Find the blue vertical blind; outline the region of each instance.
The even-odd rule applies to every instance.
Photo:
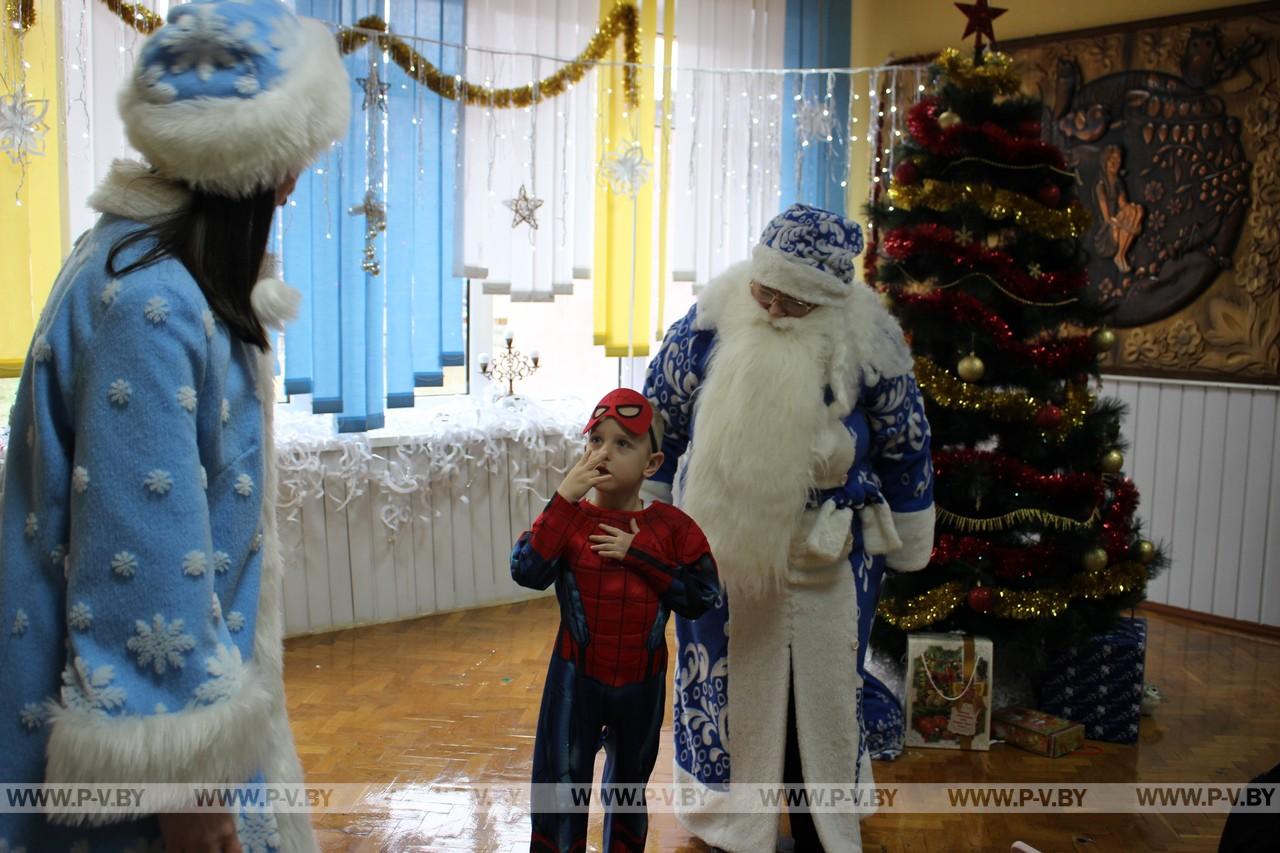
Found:
[[[455,273],[455,205],[459,131],[464,107],[427,91],[371,44],[343,58],[352,79],[352,119],[345,138],[300,180],[282,223],[284,278],[305,294],[301,315],[285,332],[285,392],[312,395],[313,412],[336,414],[339,432],[357,432],[383,427],[385,408],[413,406],[415,388],[443,385],[443,367],[464,364],[464,280]],[[418,3],[391,3],[390,26],[398,35],[430,40],[413,42],[417,50],[448,75],[459,72],[465,27],[464,0],[429,0]],[[383,0],[297,0],[298,13],[336,24],[351,25],[366,15],[384,16]],[[385,230],[367,238],[379,210],[385,214]],[[379,95],[374,75],[386,86],[385,99]]]
[[[850,74],[798,73],[786,75],[782,110],[781,191],[780,210],[796,202],[810,204],[842,214],[846,212],[846,180],[849,152],[847,118],[849,114]],[[783,58],[785,67],[791,69],[848,68],[851,60],[851,0],[787,0]],[[823,133],[813,137],[801,128],[806,111],[815,119],[819,116],[830,131],[830,142]]]

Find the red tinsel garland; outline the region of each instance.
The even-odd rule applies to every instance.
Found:
[[[1075,296],[1087,285],[1087,276],[1084,270],[1044,273],[1038,279],[1020,268],[1009,254],[973,241],[961,243],[954,229],[935,223],[893,229],[887,232],[880,244],[882,255],[903,263],[922,254],[940,254],[942,262],[966,271],[989,275],[1007,289],[1023,299],[1035,302],[1047,302]]]
[[[1072,373],[1092,367],[1096,361],[1096,350],[1091,335],[1064,337],[1032,344],[1020,341],[1007,324],[973,295],[962,291],[946,290],[926,293],[900,293],[895,297],[900,307],[922,309],[943,315],[958,326],[978,327],[987,333],[1000,351],[1051,373]]]
[[[1103,530],[1101,545],[1106,551],[1110,560],[1115,562],[1129,557],[1132,544],[1132,520],[1138,504],[1138,494],[1136,486],[1130,478],[1123,478],[1114,488],[1114,498],[1104,517],[1102,526]]]
[[[938,157],[957,157],[962,154],[983,155],[990,159],[1011,165],[1025,165],[1040,164],[1066,170],[1066,164],[1060,151],[1041,138],[1038,124],[1034,134],[1014,134],[990,121],[977,125],[960,124],[944,129],[937,123],[938,103],[935,98],[926,98],[914,105],[908,112],[907,125],[911,136],[926,150]]]
[[[936,451],[933,455],[934,474],[941,479],[953,466],[964,468],[982,467],[996,479],[1009,486],[1028,491],[1034,491],[1057,502],[1075,502],[1098,506],[1104,497],[1104,483],[1100,475],[1084,472],[1045,474],[1010,455],[995,451],[961,449]]]

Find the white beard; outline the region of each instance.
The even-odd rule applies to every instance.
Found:
[[[780,589],[787,576],[791,538],[801,517],[809,488],[813,485],[814,443],[823,419],[848,412],[828,411],[822,393],[832,377],[833,357],[844,373],[850,353],[843,340],[850,333],[844,307],[819,308],[806,317],[771,320],[755,301],[744,282],[716,296],[716,339],[695,409],[695,435],[680,503],[706,533],[729,599],[736,595],[761,596]]]

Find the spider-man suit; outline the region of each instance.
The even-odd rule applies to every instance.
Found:
[[[603,784],[645,786],[656,761],[665,706],[667,651],[665,629],[671,610],[692,620],[713,606],[720,592],[715,565],[703,533],[691,518],[670,504],[653,503],[635,512],[602,509],[585,500],[572,504],[557,493],[512,550],[511,573],[517,583],[540,590],[554,582],[562,616],[546,679],[536,736],[533,767],[534,799],[531,851],[585,851],[588,814],[585,808],[557,812],[551,783],[590,789],[595,756],[602,744],[607,752]],[[648,821],[644,810],[616,812],[610,802],[604,819],[604,853],[644,850]],[[601,522],[628,531],[633,518],[640,528],[622,562],[592,552],[589,537],[598,533]]]

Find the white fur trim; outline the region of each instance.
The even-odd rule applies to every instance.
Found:
[[[270,328],[283,329],[286,323],[297,317],[302,298],[302,294],[282,281],[272,278],[263,278],[256,283],[251,293],[251,304],[255,315],[262,324]]]
[[[301,172],[346,131],[350,112],[350,83],[333,35],[321,22],[301,18],[303,45],[294,65],[275,86],[253,98],[204,98],[162,104],[150,103],[136,75],[132,74],[119,95],[119,107],[129,141],[160,173],[203,190],[240,198],[281,183],[288,175]]]
[[[925,568],[930,560],[934,539],[934,532],[936,509],[932,504],[927,509],[911,512],[896,512],[892,514],[894,524],[902,543],[899,549],[888,554],[886,558],[886,565],[890,568],[899,571],[915,571]]]
[[[847,299],[851,285],[838,277],[798,261],[790,260],[787,254],[770,246],[758,245],[753,250],[751,268],[752,278],[764,285],[780,291],[801,301],[819,305],[837,305]]]
[[[860,509],[859,514],[863,536],[863,547],[866,552],[873,555],[885,555],[900,549],[903,543],[897,531],[894,521],[894,516],[887,504],[877,502],[867,504]]]
[[[97,712],[71,710],[51,702],[48,706],[53,723],[47,748],[46,783],[89,784],[124,782],[174,783],[198,782],[221,783],[246,781],[257,771],[261,757],[269,749],[272,735],[268,723],[273,698],[268,678],[255,663],[249,663],[241,692],[230,700],[211,706],[152,716],[111,717]],[[49,821],[69,825],[99,825],[127,819],[129,814],[61,814],[50,812]],[[148,813],[186,803],[179,801],[168,802],[155,796],[148,800]]]
[[[115,215],[138,222],[151,223],[169,216],[190,204],[191,192],[185,185],[157,174],[145,164],[136,160],[116,159],[111,163],[108,173],[88,198],[88,206],[101,213]]]
[[[790,565],[792,569],[808,570],[827,567],[847,560],[853,544],[851,528],[853,519],[853,509],[836,509],[834,501],[826,501],[818,509],[806,510],[791,544]]]

